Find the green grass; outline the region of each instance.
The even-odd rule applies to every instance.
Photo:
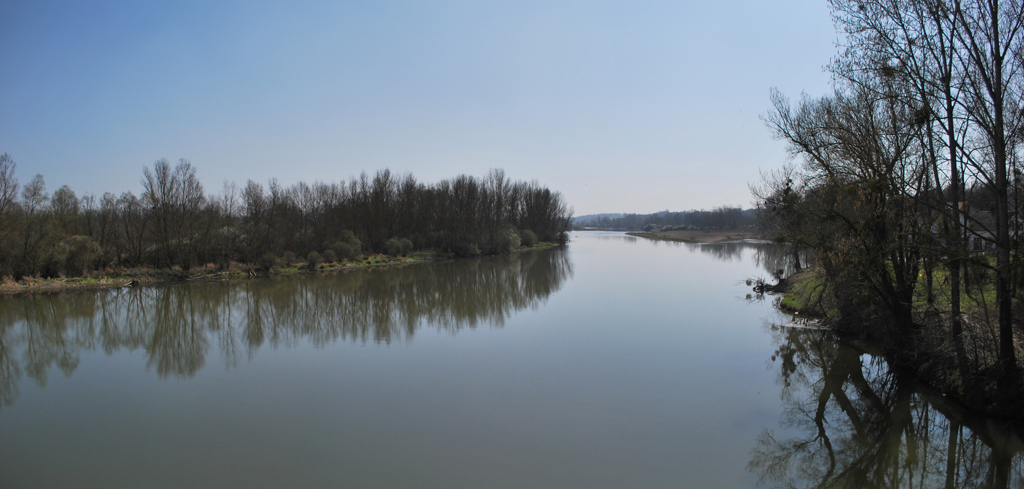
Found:
[[[961,293],[961,309],[964,314],[982,313],[986,306],[991,310],[996,307],[996,292],[994,278],[991,271],[987,271],[987,276],[981,280],[982,284],[979,289],[976,279],[969,288],[962,284]],[[948,269],[942,267],[937,267],[933,272],[932,286],[933,304],[936,310],[945,312],[951,310],[950,303],[951,298]],[[923,311],[928,307],[927,298],[927,282],[923,270],[919,275],[915,288],[913,308],[917,311]],[[995,260],[991,257],[976,257],[993,264]],[[962,274],[961,281],[966,283]]]
[[[807,269],[786,279],[783,286],[784,295],[780,303],[783,309],[806,315],[833,317],[836,312],[823,307],[826,288],[824,280],[817,269]]]
[[[825,315],[829,317],[834,316],[834,311],[822,310],[818,306],[826,302],[820,300],[825,288],[825,283],[818,270],[810,269],[787,279],[781,306],[787,310],[808,314]],[[980,280],[981,286],[976,285],[979,281],[976,277],[970,288],[963,287],[961,293],[961,310],[964,315],[983,314],[986,307],[991,315],[996,307],[996,295],[994,281],[991,271],[987,271],[987,276]],[[937,311],[941,314],[950,311],[950,287],[948,270],[942,267],[935,267],[932,279],[933,311]],[[915,314],[923,313],[929,310],[927,298],[927,282],[923,270],[919,275],[914,291],[913,307]],[[982,260],[993,261],[992,257],[974,257]]]

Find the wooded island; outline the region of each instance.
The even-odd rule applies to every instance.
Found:
[[[534,182],[510,181],[501,170],[493,170],[484,178],[463,175],[428,186],[409,174],[398,176],[385,169],[371,177],[364,173],[346,183],[298,183],[285,189],[274,179],[266,187],[251,180],[242,188],[227,182],[220,194],[207,195],[191,162],[181,159],[175,167],[163,158],[144,170],[141,197],[131,193],[78,196],[66,184],[48,195],[42,175],[37,175],[22,187],[15,176],[15,162],[8,154],[0,155],[0,276],[9,282],[42,278],[116,275],[141,266],[170,271],[184,279],[196,270],[223,269],[239,264],[251,270],[269,271],[273,267],[303,262],[312,270],[322,263],[353,261],[372,254],[402,256],[419,249],[457,256],[506,253],[542,242],[565,243],[572,213],[560,194]]]

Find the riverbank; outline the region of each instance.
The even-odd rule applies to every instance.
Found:
[[[455,255],[431,251],[422,251],[403,256],[393,256],[378,254],[363,257],[359,259],[317,264],[313,269],[306,260],[288,263],[262,270],[257,266],[233,262],[224,267],[212,264],[192,269],[186,272],[179,269],[135,268],[122,268],[93,271],[82,277],[56,278],[25,277],[16,281],[8,277],[0,283],[0,296],[7,296],[40,293],[54,293],[71,291],[156,285],[174,283],[202,282],[315,273],[323,273],[382,267],[388,267],[455,259]],[[531,247],[521,247],[511,253],[553,248],[561,245],[555,243],[543,242]]]
[[[730,229],[728,230],[682,230],[647,232],[626,232],[627,235],[650,239],[681,242],[696,243],[716,243],[731,242],[762,238],[756,230],[738,229]]]
[[[765,285],[764,291],[781,296],[778,305],[781,310],[804,317],[825,319],[835,317],[836,311],[826,306],[825,288],[823,280],[818,276],[817,269],[811,269],[803,270],[789,277],[780,280],[774,285]]]
[[[931,305],[926,302],[925,290],[915,293],[914,324],[903,329],[910,332],[910,338],[899,337],[893,325],[878,317],[875,321],[842,319],[820,271],[812,268],[782,280],[776,285],[766,287],[764,291],[781,295],[777,303],[780,310],[802,318],[817,318],[820,326],[833,332],[839,339],[887,358],[895,367],[915,378],[917,382],[970,412],[1024,425],[1024,371],[1018,367],[1016,379],[1007,386],[1002,385],[995,358],[989,353],[993,348],[992,326],[984,320],[984,310],[973,304],[963,309],[961,341],[964,345],[958,357],[949,327],[946,291],[937,284]],[[1016,358],[1024,358],[1024,348],[1019,342],[1016,346]]]

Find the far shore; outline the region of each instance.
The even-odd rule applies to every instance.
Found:
[[[647,232],[626,232],[627,235],[651,239],[693,243],[716,243],[733,242],[756,239],[762,239],[761,235],[756,230],[744,229],[729,229],[725,230],[682,230]]]

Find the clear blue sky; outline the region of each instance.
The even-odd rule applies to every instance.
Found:
[[[772,141],[759,116],[767,111],[771,86],[792,96],[825,94],[830,82],[822,68],[834,54],[835,33],[825,0],[687,2],[683,1],[337,2],[58,2],[0,1],[0,151],[12,154],[21,183],[43,173],[49,192],[66,183],[78,193],[139,192],[142,168],[160,158],[192,160],[209,194],[219,192],[223,181],[337,181],[386,167],[431,182],[462,173],[480,175],[500,167],[513,179],[533,179],[563,193],[579,215],[603,212],[644,212],[751,204],[747,184],[787,160],[782,142]]]

